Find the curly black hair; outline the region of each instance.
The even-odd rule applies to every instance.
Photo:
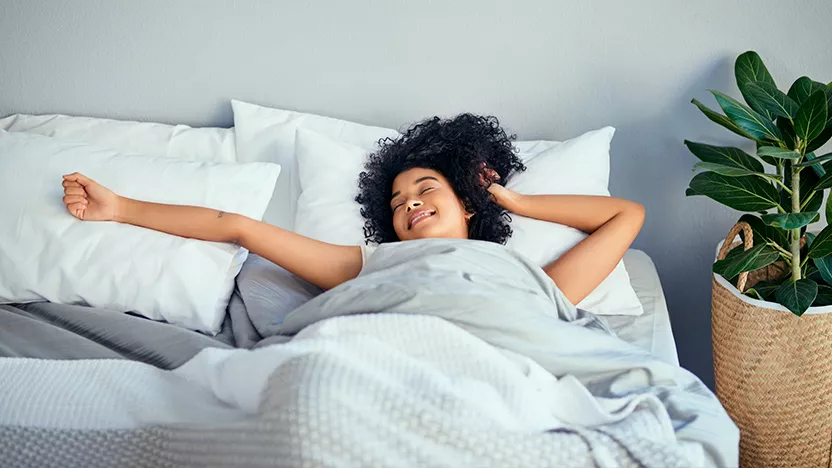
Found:
[[[413,168],[425,168],[437,171],[449,181],[467,211],[474,214],[469,224],[469,238],[504,244],[511,235],[510,218],[507,212],[494,203],[480,177],[485,166],[499,174],[499,183],[503,185],[513,171],[523,171],[525,167],[515,152],[512,143],[516,136],[506,134],[495,116],[482,116],[465,113],[450,119],[432,117],[411,126],[398,139],[386,138],[379,141],[379,150],[370,155],[359,180],[359,193],[355,200],[361,205],[361,214],[365,219],[364,233],[368,242],[382,243],[399,241],[393,226],[393,213],[389,204],[394,180],[400,173]]]

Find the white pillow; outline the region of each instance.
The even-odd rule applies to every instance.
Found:
[[[298,128],[308,129],[342,142],[358,146],[370,151],[379,139],[387,137],[398,137],[398,132],[390,129],[368,126],[333,118],[311,114],[264,107],[232,99],[237,145],[237,154],[239,162],[272,162],[282,165],[282,177],[278,180],[272,200],[264,217],[264,221],[286,229],[293,229],[297,203],[300,191],[295,159],[295,133]]]
[[[237,162],[234,129],[216,128],[194,128],[184,125],[170,125],[158,123],[140,122],[62,115],[58,114],[42,115],[15,114],[0,120],[0,129],[12,132],[24,132],[76,140],[116,150],[123,153],[133,153],[147,156],[176,158],[193,161]]]
[[[364,243],[363,227],[364,221],[360,214],[360,206],[354,201],[358,188],[358,174],[362,171],[368,151],[360,147],[337,141],[305,129],[297,129],[296,149],[299,180],[302,191],[299,199],[295,227],[299,234],[336,244],[359,245]],[[568,194],[609,195],[607,188],[609,177],[609,146],[615,129],[607,127],[562,143],[541,141],[518,142],[515,146],[528,169],[512,177],[507,183],[508,187],[521,193],[538,194]],[[513,215],[512,227],[515,232],[506,245],[543,266],[550,263],[586,237],[584,233],[569,227]],[[619,262],[611,274],[586,298],[577,306],[597,314],[608,315],[641,315],[643,309],[631,285],[623,262]]]
[[[209,332],[219,331],[237,274],[248,252],[236,245],[192,240],[115,222],[82,222],[70,216],[63,203],[62,175],[79,171],[121,195],[146,201],[204,206],[260,219],[271,196],[280,168],[272,164],[199,163],[121,154],[109,149],[38,135],[0,131],[0,172],[3,176],[0,197],[0,303],[47,301],[137,312],[151,319],[163,320],[189,328]]]

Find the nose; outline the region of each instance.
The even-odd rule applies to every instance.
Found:
[[[419,207],[423,204],[421,201],[417,200],[410,200],[407,202],[407,206],[406,211],[409,212]]]

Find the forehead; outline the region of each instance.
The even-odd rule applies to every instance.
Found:
[[[448,183],[443,175],[434,170],[425,168],[413,168],[402,172],[394,179],[392,190],[392,193],[399,192],[415,184],[421,179],[425,177],[432,177],[437,179],[442,183]]]

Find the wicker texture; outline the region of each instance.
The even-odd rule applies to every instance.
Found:
[[[747,467],[831,467],[830,450],[832,443],[832,314],[805,315],[801,317],[782,311],[755,306],[742,301],[714,279],[712,303],[712,332],[716,393],[729,414],[741,430],[741,465]],[[769,267],[749,273],[746,286],[751,287],[759,281],[776,277],[780,270]],[[725,243],[729,247],[741,227],[734,226]],[[727,248],[720,252],[720,259],[727,252]]]

